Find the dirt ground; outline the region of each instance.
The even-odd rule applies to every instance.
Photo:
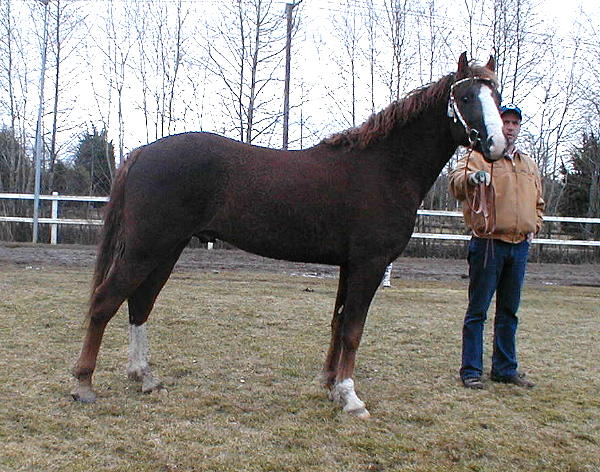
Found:
[[[176,270],[221,271],[255,271],[317,277],[337,277],[338,267],[313,264],[301,264],[264,258],[238,250],[225,250],[186,249],[177,264]],[[34,269],[53,267],[89,268],[91,273],[95,257],[95,248],[91,246],[59,245],[55,246],[0,242],[0,267],[5,269],[11,266],[23,266]],[[396,261],[392,275],[394,279],[434,281],[459,281],[467,278],[466,260],[405,258],[401,257]],[[600,287],[600,264],[583,264],[579,265],[530,263],[528,268],[527,283],[537,285],[588,286]]]

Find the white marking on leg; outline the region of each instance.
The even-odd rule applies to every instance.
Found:
[[[354,381],[350,377],[340,382],[336,383],[330,393],[330,399],[342,406],[344,412],[363,418],[368,418],[370,415],[366,409],[365,404],[357,395],[354,388]]]
[[[149,365],[149,345],[147,335],[146,325],[137,326],[130,324],[130,332],[129,361],[127,371],[129,378],[142,382],[141,390],[145,393],[162,389],[162,384],[159,379],[154,378]]]
[[[383,278],[382,282],[382,286],[385,287],[391,287],[391,276],[393,264],[391,262],[386,268]]]
[[[127,371],[130,378],[137,380],[142,380],[145,375],[150,372],[149,361],[149,347],[148,343],[146,325],[137,326],[130,323],[129,332],[130,337],[129,352],[129,361]]]
[[[502,130],[503,125],[491,88],[487,86],[480,86],[479,98],[482,108],[483,118],[487,133],[488,138],[491,138],[492,143],[490,147],[490,153],[495,157],[500,157],[506,147],[506,141]]]

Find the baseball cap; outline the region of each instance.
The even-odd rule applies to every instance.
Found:
[[[517,106],[513,104],[507,104],[500,107],[500,115],[502,115],[507,112],[512,112],[518,115],[519,119],[522,120],[522,114],[521,109]]]

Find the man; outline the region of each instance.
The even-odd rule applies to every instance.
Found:
[[[541,229],[544,204],[538,167],[533,160],[516,148],[515,143],[520,130],[522,114],[517,106],[510,104],[500,108],[507,145],[505,156],[492,164],[485,161],[481,154],[474,151],[462,158],[450,176],[450,190],[457,199],[462,202],[465,222],[474,234],[469,244],[468,262],[469,266],[469,302],[463,325],[463,343],[460,376],[465,388],[483,389],[483,331],[488,309],[494,293],[496,293],[491,380],[531,388],[534,384],[517,371],[516,334],[518,321],[517,314],[525,272],[530,243],[534,235]],[[478,198],[483,198],[489,207],[488,215],[473,211],[476,193]]]

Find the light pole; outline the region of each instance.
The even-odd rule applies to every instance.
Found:
[[[304,0],[300,0],[295,3],[287,3],[286,6],[287,30],[286,41],[286,55],[285,72],[283,118],[283,144],[282,148],[285,150],[288,149],[289,114],[289,96],[291,64],[291,48],[292,30],[293,22],[292,17],[293,9],[300,4]]]
[[[37,244],[38,240],[40,187],[41,179],[42,132],[42,122],[44,103],[44,88],[47,48],[48,26],[48,8],[49,0],[39,0],[44,6],[44,27],[41,66],[39,92],[39,104],[35,143],[35,178],[34,197],[32,242]]]

